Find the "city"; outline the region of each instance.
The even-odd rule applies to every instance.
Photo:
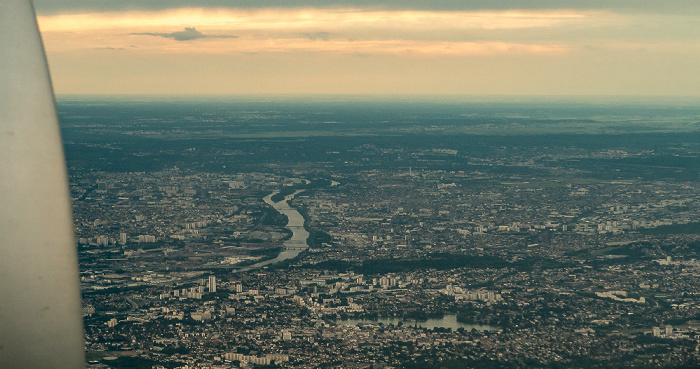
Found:
[[[92,141],[78,141],[69,122],[64,128],[81,270],[87,357],[91,367],[229,368],[233,367],[424,368],[481,367],[518,368],[651,367],[668,368],[695,367],[700,359],[700,304],[697,286],[700,264],[699,216],[698,147],[692,136],[679,143],[660,134],[652,150],[631,144],[638,136],[590,146],[577,137],[467,136],[452,139],[441,133],[416,140],[408,133],[403,137],[305,137],[296,139],[254,138],[173,142],[114,136],[110,143],[101,142],[99,126]],[[117,170],[126,159],[150,157],[130,170]],[[292,238],[303,233],[307,244],[290,247]],[[483,141],[477,149],[461,138]],[[667,157],[681,159],[660,165]]]

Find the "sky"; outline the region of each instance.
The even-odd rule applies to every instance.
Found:
[[[440,95],[631,95],[700,96],[700,1],[596,0],[451,0],[431,1],[409,0],[257,0],[34,0],[56,94],[359,94]]]

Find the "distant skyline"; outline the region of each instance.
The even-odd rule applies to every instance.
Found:
[[[188,1],[120,1],[34,0],[57,94],[300,94],[533,95],[657,95],[700,96],[700,72],[696,65],[700,57],[700,4],[696,1],[676,1],[671,4],[654,1],[542,1],[468,1],[336,1],[288,0],[234,1],[212,0]]]

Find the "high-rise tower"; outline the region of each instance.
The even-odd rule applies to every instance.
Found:
[[[216,291],[216,277],[212,275],[213,276],[209,276],[209,292],[211,293],[215,293]]]

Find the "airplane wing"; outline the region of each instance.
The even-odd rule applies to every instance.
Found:
[[[71,209],[63,149],[46,59],[31,0],[0,0],[0,368],[84,368],[84,335],[82,327],[77,252],[74,240]]]

